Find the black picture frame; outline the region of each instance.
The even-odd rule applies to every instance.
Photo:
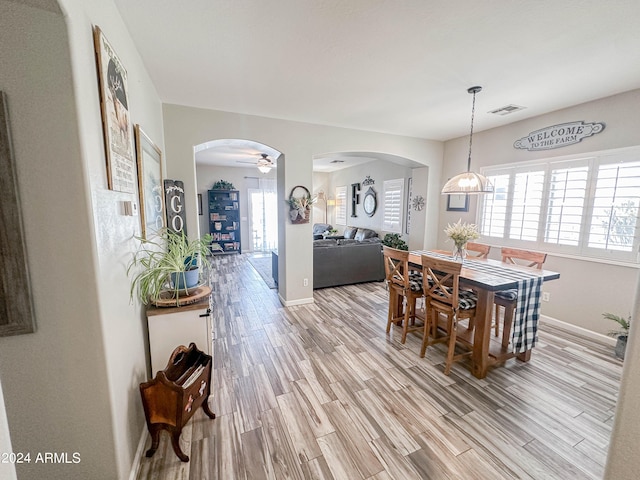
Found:
[[[468,212],[469,208],[469,194],[449,194],[447,200],[447,211]]]
[[[202,194],[197,194],[198,202],[198,213],[201,217],[203,215],[202,200]]]

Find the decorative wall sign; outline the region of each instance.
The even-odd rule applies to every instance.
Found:
[[[360,202],[360,197],[358,192],[360,191],[360,183],[353,183],[355,184],[351,184],[352,192],[352,210],[351,217],[357,217],[356,207]]]
[[[35,332],[35,317],[32,300],[32,295],[21,214],[15,161],[13,155],[6,97],[4,92],[0,91],[0,192],[2,192],[2,201],[0,201],[0,217],[2,221],[2,232],[0,236],[0,336],[8,336]]]
[[[405,233],[410,235],[411,223],[411,212],[412,190],[412,177],[407,180],[407,197],[406,208],[407,208],[406,212]]]
[[[186,236],[186,214],[184,206],[184,185],[182,181],[165,179],[164,182],[164,198],[166,206],[166,212],[167,228],[177,232],[183,232]]]
[[[133,136],[128,105],[127,82],[127,73],[114,51],[97,25],[94,29],[94,44],[97,60],[100,96],[105,144],[109,189],[129,193],[136,193],[136,169],[133,146]]]
[[[374,185],[375,183],[375,182],[368,174],[365,179],[362,183],[362,186],[367,186]]]
[[[156,232],[164,226],[164,214],[162,174],[162,154],[160,150],[142,130],[139,125],[135,125],[135,131],[138,177],[138,183],[142,237],[146,238]]]
[[[604,123],[585,123],[582,121],[576,121],[552,126],[537,130],[514,142],[514,148],[532,151],[545,150],[558,148],[578,143],[583,139],[599,133],[603,131],[605,127]]]

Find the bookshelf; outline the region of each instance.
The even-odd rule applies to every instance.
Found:
[[[209,217],[209,231],[213,238],[213,242],[218,243],[222,248],[222,252],[213,252],[225,254],[236,253],[241,253],[241,238],[239,200],[239,192],[236,190],[209,190],[208,195]]]

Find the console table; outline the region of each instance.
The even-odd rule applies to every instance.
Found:
[[[212,349],[212,327],[210,297],[210,288],[209,294],[197,302],[178,307],[165,307],[149,306],[146,311],[149,337],[149,345],[151,361],[151,372],[152,376],[157,372],[165,368],[167,360],[178,345],[188,345],[193,342],[206,353],[211,355]]]

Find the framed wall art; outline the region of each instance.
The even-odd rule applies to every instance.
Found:
[[[164,193],[162,173],[162,152],[141,129],[139,125],[135,125],[135,132],[139,196],[142,237],[146,238],[164,227],[165,210],[164,203]]]
[[[447,200],[447,211],[454,211],[467,212],[469,209],[469,198],[468,194],[449,194]]]
[[[0,90],[0,190],[2,194],[2,200],[0,204],[0,218],[2,218],[2,233],[0,237],[0,310],[0,336],[6,336],[30,333],[35,332],[35,319],[23,226],[21,214],[16,169],[11,140],[7,105],[5,93]]]
[[[136,187],[136,170],[133,147],[133,136],[130,116],[127,83],[127,73],[113,49],[99,28],[94,26],[94,45],[95,49],[99,82],[100,98],[107,167],[108,188],[114,190],[127,193],[135,193]]]
[[[406,213],[405,232],[406,234],[410,234],[411,224],[411,216],[412,194],[412,177],[410,177],[407,182],[407,198],[406,205],[407,209]]]

